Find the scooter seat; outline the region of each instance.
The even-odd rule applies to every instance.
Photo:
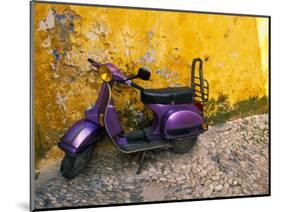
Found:
[[[193,102],[193,91],[191,88],[187,87],[173,87],[171,88],[150,89],[143,89],[141,92],[141,101],[145,104],[188,104]]]

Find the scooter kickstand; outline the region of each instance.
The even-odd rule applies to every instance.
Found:
[[[140,174],[143,167],[145,155],[146,151],[143,151],[141,154],[141,156],[139,162],[139,166],[136,173],[137,175]]]

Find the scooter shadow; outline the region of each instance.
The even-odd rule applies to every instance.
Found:
[[[83,172],[86,175],[91,176],[93,173],[93,169],[95,174],[100,175],[114,175],[118,173],[135,174],[137,175],[137,168],[138,170],[140,161],[141,153],[136,153],[126,154],[122,153],[117,150],[107,151],[108,152],[99,151],[94,153],[91,162],[87,166]],[[140,174],[144,171],[148,171],[152,167],[159,165],[163,165],[171,159],[175,159],[179,157],[186,157],[183,155],[175,154],[169,149],[155,149],[147,151],[143,162],[143,166],[141,170]]]

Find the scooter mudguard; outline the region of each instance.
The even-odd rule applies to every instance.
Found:
[[[77,122],[71,127],[68,130],[61,139],[62,140],[58,143],[58,147],[68,154],[72,156],[76,156],[78,154],[82,152],[88,147],[91,145],[95,144],[104,136],[104,132],[103,128],[99,125],[88,120],[83,119]]]

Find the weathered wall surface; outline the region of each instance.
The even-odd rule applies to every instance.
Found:
[[[140,66],[148,67],[152,72],[152,77],[150,82],[137,81],[143,86],[156,88],[160,87],[185,85],[190,83],[190,65],[194,57],[202,57],[205,61],[205,77],[210,83],[210,96],[215,102],[221,95],[225,95],[229,104],[233,105],[254,96],[258,99],[267,95],[268,68],[264,58],[269,53],[261,51],[260,46],[265,42],[258,38],[268,39],[268,35],[263,26],[258,19],[251,17],[241,17],[204,14],[181,13],[149,11],[62,5],[36,3],[34,8],[35,14],[34,18],[35,66],[34,72],[35,82],[35,139],[37,156],[54,144],[58,142],[58,138],[74,121],[83,117],[84,110],[95,102],[101,82],[97,75],[88,71],[90,67],[87,61],[88,56],[100,62],[110,62],[120,67],[126,73],[135,73]],[[128,114],[132,115],[137,118],[142,115],[134,110],[142,107],[137,93],[131,89],[125,88],[121,92],[116,91],[115,99],[118,110],[123,111],[121,119],[128,120]],[[215,106],[214,110],[220,108]]]

